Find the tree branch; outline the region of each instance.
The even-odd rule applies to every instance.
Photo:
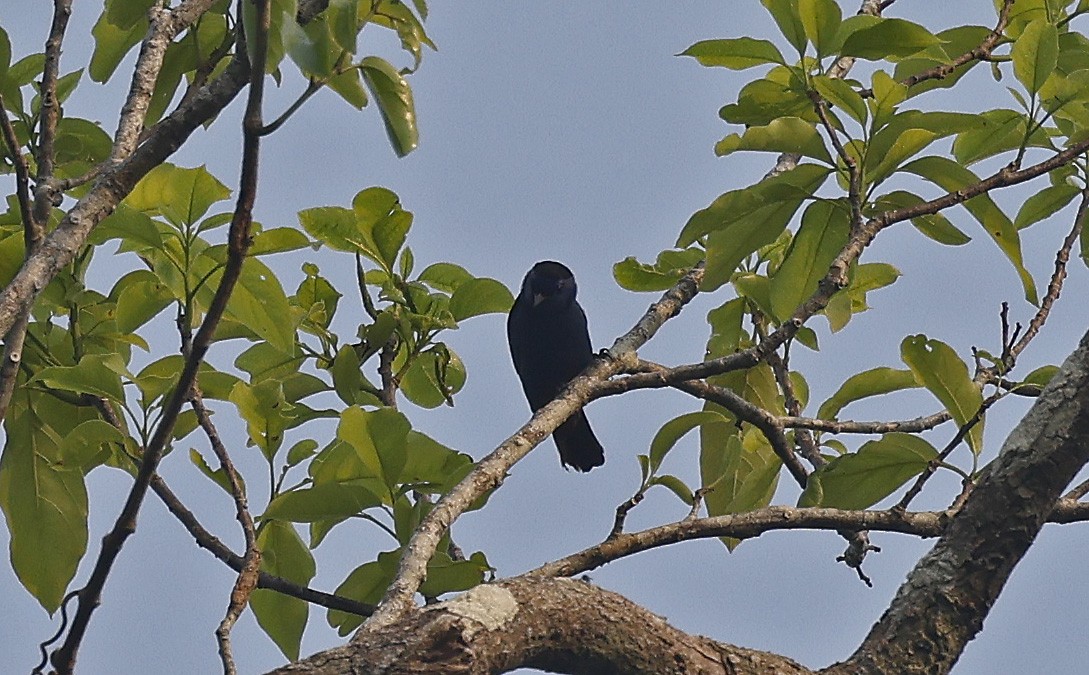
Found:
[[[429,672],[456,673],[499,673],[522,667],[569,673],[634,673],[657,674],[716,673],[735,675],[812,675],[812,671],[785,657],[726,644],[679,631],[658,616],[622,596],[581,581],[537,578],[512,580],[479,586],[449,601],[436,604],[360,634],[348,645],[330,650],[272,671],[278,675],[364,673],[403,674]]]

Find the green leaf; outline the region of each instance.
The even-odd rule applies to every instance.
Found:
[[[901,357],[913,372],[917,380],[933,394],[949,412],[959,427],[965,426],[977,413],[984,403],[980,388],[972,382],[967,366],[949,345],[920,334],[905,338],[901,345]],[[984,422],[982,418],[969,432],[967,440],[974,454],[979,455],[983,448]]]
[[[396,69],[386,61],[376,56],[369,56],[362,60],[361,65],[363,78],[377,102],[392,146],[398,156],[404,157],[418,146],[418,134],[413,97],[409,85]]]
[[[798,505],[802,507],[825,507],[854,510],[866,509],[887,497],[911,478],[921,473],[938,454],[928,442],[917,436],[903,433],[888,433],[879,440],[866,442],[857,453],[850,453],[834,458],[812,474],[805,490],[801,496]]]
[[[884,59],[901,58],[909,56],[929,47],[941,44],[941,40],[921,25],[906,20],[894,18],[883,18],[871,26],[859,29],[847,37],[842,46],[841,55],[876,61]]]
[[[163,247],[162,235],[153,220],[147,215],[122,203],[118,205],[112,213],[104,219],[92,231],[86,240],[91,244],[100,244],[112,239],[122,239],[122,250],[141,251],[147,249],[158,249]]]
[[[459,356],[450,349],[428,350],[416,357],[405,373],[401,383],[403,393],[412,403],[425,408],[435,408],[445,403],[451,404],[453,395],[460,391],[466,381],[466,373],[464,365]]]
[[[369,412],[357,407],[350,407],[342,413],[336,437],[349,444],[355,449],[360,460],[376,476],[381,477],[392,493],[398,483],[407,459],[407,438],[411,425],[403,414],[391,408],[381,408]]]
[[[351,572],[344,581],[336,588],[335,593],[368,604],[377,604],[396,572],[401,555],[400,550],[396,551],[379,553],[377,560],[361,565]],[[341,637],[346,636],[361,624],[365,618],[339,610],[328,610],[327,619],[330,626],[336,629]]]
[[[176,227],[193,224],[200,220],[212,205],[229,197],[231,193],[229,189],[207,171],[206,167],[184,168],[165,163],[149,171],[126,198],[124,203],[130,207],[149,214],[161,214]]]
[[[92,80],[101,83],[108,81],[126,54],[136,45],[147,30],[146,11],[143,15],[143,21],[135,22],[130,26],[122,27],[110,22],[107,16],[108,12],[104,11],[92,29],[95,45],[89,67],[89,73]],[[124,5],[120,2],[115,2],[111,5]]]
[[[248,326],[251,330],[278,350],[285,353],[294,353],[296,333],[295,327],[287,297],[278,279],[271,269],[258,259],[250,257],[245,261],[238,281],[227,305],[226,315]]]
[[[1058,372],[1059,368],[1053,365],[1045,365],[1034,370],[1025,377],[1023,383],[1036,385],[1042,387],[1046,386]]]
[[[613,275],[619,285],[627,290],[639,292],[667,290],[704,258],[704,252],[695,246],[684,250],[667,250],[658,254],[655,264],[646,264],[638,262],[633,256],[613,265]]]
[[[692,430],[705,424],[719,423],[727,424],[731,421],[715,410],[704,410],[684,414],[667,422],[659,429],[651,443],[649,458],[649,472],[655,475],[666,455],[676,444],[680,439]]]
[[[704,40],[694,44],[677,56],[693,56],[701,65],[725,67],[734,70],[741,70],[769,63],[786,63],[778,49],[770,41],[746,37],[741,38]]]
[[[816,290],[818,282],[828,273],[828,269],[847,241],[850,229],[850,214],[845,204],[840,202],[820,201],[811,204],[803,214],[800,227],[783,262],[770,280],[769,299],[774,316],[781,320],[787,319]]]
[[[513,295],[505,285],[494,279],[483,277],[470,280],[458,286],[451,296],[449,309],[458,322],[471,317],[491,313],[505,313],[509,311],[514,301]]]
[[[954,142],[953,149],[954,157],[965,166],[999,153],[1019,147],[1023,139],[1028,120],[1026,115],[1014,110],[998,109],[983,112],[977,116],[977,124],[973,128],[961,131]]]
[[[251,440],[259,447],[267,460],[271,462],[284,440],[283,435],[291,419],[290,406],[285,399],[282,382],[271,378],[252,385],[238,381],[231,390],[229,399],[238,408],[240,416],[247,421],[247,430]]]
[[[733,424],[706,424],[701,427],[701,447],[700,466],[702,486],[712,488],[704,497],[708,515],[713,516],[744,512],[768,506],[774,493],[782,463],[760,433],[752,429],[741,435]],[[736,538],[722,538],[730,551],[740,543]],[[710,409],[714,404],[708,404],[705,409]]]
[[[887,152],[878,158],[876,166],[872,167],[867,166],[865,181],[873,185],[879,184],[895,172],[903,162],[919,153],[939,137],[936,133],[923,129],[913,128],[902,131]]]
[[[11,62],[12,50],[9,35],[0,26],[0,89],[3,88],[8,70]]]
[[[797,202],[793,210],[805,199],[817,191],[831,172],[830,168],[814,164],[803,164],[790,171],[763,180],[749,187],[724,193],[717,198],[710,206],[695,213],[687,222],[675,245],[680,248],[686,248],[705,235],[731,226],[735,221],[747,219],[764,207],[777,206],[777,202]],[[768,241],[773,241],[778,235],[777,231]]]
[[[233,494],[226,471],[222,466],[217,469],[213,469],[207,462],[200,452],[195,449],[191,448],[189,452],[189,458],[192,464],[197,467],[199,471],[214,482],[228,494]],[[243,479],[239,476],[240,481]]]
[[[352,67],[327,79],[327,86],[348,103],[358,110],[362,109],[368,104],[368,99],[359,68]]]
[[[437,597],[446,593],[465,591],[484,582],[486,572],[492,569],[482,552],[475,552],[466,560],[452,560],[446,552],[438,551],[428,563],[426,577],[419,590],[424,597]]]
[[[912,225],[926,236],[942,244],[954,246],[962,245],[971,241],[970,237],[955,226],[940,212],[916,217],[911,220]],[[873,204],[874,208],[873,213],[912,207],[925,202],[922,198],[912,193],[904,191],[896,191],[877,198]]]
[[[737,103],[727,105],[720,109],[719,114],[722,119],[730,123],[743,124],[747,126],[763,126],[783,117],[800,117],[815,124],[818,120],[805,88],[805,84],[793,71],[781,66],[773,69],[766,78],[753,81],[743,87],[739,93]]]
[[[472,458],[445,446],[424,434],[414,430],[408,433],[406,450],[407,458],[401,476],[401,482],[414,484],[419,491],[428,492],[440,492],[451,486],[454,478],[460,478],[461,472],[473,463]]]
[[[308,619],[309,602],[270,589],[255,589],[250,597],[250,605],[260,626],[276,644],[286,658],[292,661],[299,659],[301,639]],[[291,524],[277,521],[265,522],[258,536],[257,544],[262,553],[262,571],[294,582],[305,587],[316,574],[316,566],[312,555]]]
[[[911,371],[886,367],[878,367],[850,376],[831,397],[821,404],[817,417],[828,420],[835,419],[843,408],[852,402],[870,397],[921,386]]]
[[[110,294],[117,302],[115,314],[116,328],[120,333],[131,333],[151,320],[170,304],[175,298],[168,287],[163,284],[155,274],[147,270],[134,270],[117,281]]]
[[[311,242],[303,233],[292,227],[280,227],[261,231],[253,236],[253,241],[248,252],[249,256],[257,256],[298,250],[309,246]]]
[[[56,150],[56,160],[59,164],[78,163],[82,166],[86,164],[95,164],[106,159],[111,151],[112,141],[99,125],[89,120],[72,117],[67,117],[60,120],[57,127]]]
[[[889,122],[892,117],[896,112],[898,106],[906,99],[908,90],[905,85],[895,80],[882,70],[876,70],[873,74],[871,82],[871,88],[873,92],[873,100],[874,128],[879,129]]]
[[[812,79],[813,86],[820,95],[835,106],[845,111],[861,125],[866,125],[868,111],[866,103],[858,92],[849,84],[841,78],[832,78],[819,74]]]
[[[340,518],[352,516],[372,507],[379,506],[383,500],[359,480],[352,481],[321,483],[308,488],[301,488],[280,493],[269,504],[260,518],[294,522],[314,522],[332,518]]]
[[[804,27],[800,18],[797,3],[793,0],[761,0],[761,4],[765,7],[776,23],[780,31],[787,40],[797,51],[800,55],[804,53],[807,42]]]
[[[1019,210],[1014,220],[1014,225],[1017,230],[1021,230],[1054,214],[1066,206],[1080,194],[1080,190],[1074,186],[1066,183],[1047,187],[1027,199]]]
[[[85,475],[92,469],[106,462],[111,456],[110,444],[122,444],[127,438],[125,434],[112,425],[100,419],[91,419],[79,423],[65,436],[59,447],[60,464],[68,468],[79,468]]]
[[[789,222],[808,194],[817,189],[827,176],[830,170],[814,165],[802,165],[782,176],[763,181],[752,188],[724,194],[709,207],[694,214],[682,232],[677,245],[684,246],[692,242],[689,238],[709,232],[703,291],[715,290],[728,280],[742,260],[763,246],[773,243]],[[803,171],[803,167],[812,167]]]
[[[87,526],[88,506],[82,471],[77,467],[65,466],[60,458],[55,435],[32,411],[26,411],[13,420],[9,417],[6,432],[6,440],[0,464],[0,506],[4,513],[10,538],[10,556],[12,567],[22,584],[50,614],[56,611],[86,549],[88,534]]]
[[[441,262],[430,265],[421,272],[417,280],[425,283],[435,289],[449,293],[453,293],[459,286],[475,278],[464,267],[451,263]]]
[[[1031,304],[1038,305],[1038,296],[1033,278],[1024,266],[1019,236],[1013,224],[989,196],[985,192],[966,201],[962,204],[982,225],[1013,265],[1021,280],[1026,298]],[[921,176],[950,192],[954,192],[979,182],[979,178],[971,171],[944,157],[932,156],[916,160],[905,166],[904,170]]]
[[[124,402],[124,395],[121,379],[117,371],[117,355],[86,354],[76,366],[56,366],[43,368],[30,382],[38,382],[53,389],[108,398],[114,401]]]
[[[745,131],[743,135],[730,134],[716,144],[715,151],[717,155],[724,156],[736,151],[743,150],[799,154],[832,164],[832,160],[821,136],[811,123],[796,117],[785,117],[776,120],[765,126],[751,127]]]
[[[1030,93],[1035,94],[1055,69],[1057,62],[1059,49],[1057,27],[1045,19],[1030,21],[1016,40],[1010,53],[1012,58],[1015,77],[1021,82]]]
[[[665,474],[667,475],[655,476],[649,481],[649,485],[661,485],[669,489],[680,499],[686,504],[690,506],[694,503],[694,493],[681,479],[673,475]]]
[[[818,59],[830,55],[837,46],[836,38],[842,17],[839,5],[833,0],[798,0],[798,13],[807,38],[816,47]]]

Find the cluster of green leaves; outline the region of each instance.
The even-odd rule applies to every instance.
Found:
[[[422,24],[427,15],[426,0],[414,0],[411,8],[398,0],[331,0],[326,9],[304,25],[298,24],[299,0],[272,0],[267,69],[280,83],[283,78],[282,68],[286,57],[310,83],[310,88],[328,87],[356,109],[363,109],[374,97],[395,153],[403,157],[418,146],[418,134],[412,90],[405,77],[420,65],[424,46],[435,49]],[[147,125],[151,125],[164,115],[184,79],[190,87],[218,74],[233,56],[240,26],[250,35],[254,34],[254,3],[241,3],[242,17],[235,16],[235,3],[220,0],[168,46],[148,110]],[[88,73],[96,83],[109,80],[125,56],[141,41],[148,29],[148,9],[155,4],[154,0],[107,0],[94,29],[95,47]],[[413,58],[413,67],[400,70],[378,55],[359,56],[359,35],[367,24],[384,27],[397,33],[402,47]]]
[[[1028,152],[1056,152],[1089,140],[1089,39],[1071,28],[1071,18],[1089,12],[1089,3],[1066,0],[1018,0],[990,57],[996,81],[1011,72],[1018,86],[1007,88],[1014,107],[975,113],[911,108],[920,93],[954,86],[979,61],[974,59],[936,78],[925,75],[983,44],[993,30],[984,26],[960,26],[936,33],[907,20],[861,15],[844,18],[835,0],[761,0],[796,57],[791,59],[773,41],[747,37],[700,41],[681,53],[704,65],[739,70],[763,67],[764,73],[741,88],[737,100],[719,110],[724,121],[746,127],[719,140],[714,149],[722,157],[741,150],[793,155],[801,159],[793,169],[769,175],[754,185],[725,193],[692,216],[682,229],[675,246],[649,265],[628,257],[613,268],[619,285],[634,291],[667,289],[698,260],[705,260],[704,292],[730,284],[737,296],[710,313],[709,360],[754,345],[761,336],[795,317],[807,317],[805,305],[862,222],[924,203],[927,183],[943,192],[957,192],[981,182],[971,165],[994,157],[1019,166]],[[702,410],[667,422],[643,459],[644,485],[654,480],[665,453],[691,428],[701,429],[701,484],[715,487],[706,497],[710,514],[748,510],[769,504],[781,465],[765,439],[710,402]],[[834,451],[809,482],[800,504],[866,508],[889,496],[939,454],[919,436],[896,433],[866,443],[852,453],[840,442],[816,435],[817,443]],[[907,369],[876,368],[851,377],[817,414],[831,421],[849,401],[920,386],[931,392],[959,426],[967,425],[983,404],[981,387],[970,378],[967,365],[947,344],[920,335],[905,338],[901,351]],[[1081,193],[1087,171],[1083,155],[1052,171],[1012,219],[986,192],[963,202],[964,208],[998,247],[1018,275],[1027,302],[1038,304],[1037,285],[1023,263],[1020,232],[1062,210]],[[853,315],[868,309],[867,293],[895,283],[900,273],[889,263],[854,261],[848,271],[848,284],[820,309],[833,333],[845,327]],[[773,414],[784,415],[786,396],[767,364],[710,379]],[[910,221],[921,234],[941,244],[959,247],[972,239],[941,212],[916,216]],[[841,56],[869,62],[865,79],[839,79],[825,74]],[[982,448],[983,422],[977,422],[965,438],[975,461]],[[793,394],[804,409],[808,388],[801,373],[790,372]],[[794,340],[811,349],[818,349],[816,333],[804,326]],[[1031,373],[1024,382],[1045,382],[1053,368]],[[691,492],[669,475],[663,476],[681,497]],[[1082,258],[1089,264],[1089,236],[1082,231]],[[752,330],[742,328],[743,318],[751,317]]]
[[[316,572],[312,551],[340,522],[370,520],[390,540],[385,552],[350,573],[337,592],[370,603],[388,583],[400,551],[432,502],[468,472],[472,459],[411,428],[408,418],[391,406],[398,393],[423,408],[451,403],[467,377],[463,362],[443,339],[466,318],[508,310],[514,299],[506,286],[449,263],[432,264],[414,276],[415,258],[406,240],[414,218],[389,189],[369,188],[357,194],[350,208],[320,207],[299,212],[300,227],[252,227],[248,256],[215,336],[215,342],[246,342],[229,369],[202,363],[196,385],[206,401],[235,410],[267,466],[268,505],[258,518],[264,570],[306,585]],[[205,316],[226,267],[230,190],[206,170],[162,164],[150,171],[117,209],[97,226],[75,260],[42,291],[33,308],[16,389],[7,413],[0,471],[0,502],[11,536],[11,562],[22,583],[50,613],[56,610],[88,546],[86,474],[104,465],[133,473],[175,388],[184,363],[184,353],[165,354],[146,337],[171,325],[155,318],[171,313],[184,347]],[[421,24],[427,13],[425,0],[333,0],[324,11],[300,25],[297,0],[273,0],[268,71],[279,84],[284,63],[293,63],[310,83],[303,97],[325,85],[358,109],[374,97],[396,153],[405,155],[417,146],[416,112],[405,76],[419,67],[423,46],[435,48]],[[197,87],[220,74],[234,54],[241,32],[253,33],[252,3],[220,1],[168,45],[145,122],[150,127],[167,114],[183,83]],[[42,104],[33,90],[46,60],[40,52],[13,62],[10,40],[0,28],[0,93],[33,172]],[[92,32],[96,46],[87,72],[95,82],[106,82],[147,31],[153,0],[107,0]],[[324,246],[354,254],[361,308],[349,319],[342,294],[311,261],[302,264],[303,279],[289,296],[267,257]],[[55,142],[55,177],[80,177],[108,158],[112,141],[95,122],[61,114]],[[259,622],[288,657],[296,658],[309,611],[307,603],[274,592],[257,591],[251,603]],[[455,561],[444,546],[431,562],[423,594],[435,596],[477,585],[490,568],[481,552]],[[0,217],[0,284],[8,284],[24,261],[23,227],[14,194]],[[379,56],[359,54],[359,33],[370,23],[396,32],[413,65],[401,71]],[[194,448],[188,456],[198,471],[228,491],[226,473]],[[198,427],[198,414],[187,408],[177,419],[168,451]],[[63,105],[81,80],[83,69],[59,77],[56,99]],[[348,632],[360,618],[330,611],[329,624]],[[96,290],[89,281],[112,266],[109,289]],[[101,417],[102,405],[111,409],[120,429]],[[12,173],[14,165],[3,152],[0,173]],[[88,189],[84,184],[65,194],[78,198]],[[55,208],[50,228],[64,215]],[[103,247],[117,243],[112,257]]]
[[[205,399],[225,402],[246,422],[249,442],[262,453],[268,468],[270,503],[258,520],[266,570],[305,585],[316,571],[311,552],[337,524],[359,518],[374,522],[394,540],[387,557],[363,565],[345,580],[341,593],[368,603],[386,585],[401,547],[430,507],[433,495],[440,495],[462,478],[473,464],[467,457],[412,429],[404,414],[384,405],[380,387],[372,383],[375,363],[383,351],[392,357],[390,375],[408,400],[428,408],[452,401],[467,376],[459,356],[440,339],[462,321],[485,313],[507,312],[514,298],[497,280],[476,277],[453,263],[432,264],[413,278],[413,253],[405,244],[412,222],[395,194],[383,188],[369,188],[356,195],[352,208],[320,207],[298,214],[303,231],[292,226],[264,229],[256,223],[250,251],[215,338],[218,341],[243,339],[251,344],[239,353],[230,372],[203,363],[197,383]],[[226,245],[210,239],[222,233],[232,214],[216,210],[231,194],[222,183],[204,169],[163,164],[150,172],[115,212],[98,226],[78,263],[55,281],[36,304],[16,397],[8,410],[5,450],[0,464],[0,501],[12,533],[12,562],[23,583],[50,612],[56,609],[87,546],[85,474],[104,464],[132,471],[175,386],[184,361],[181,354],[166,355],[130,372],[134,347],[152,351],[142,335],[154,318],[172,308],[182,335],[191,334],[203,317],[226,266]],[[353,341],[346,343],[333,326],[343,296],[312,262],[304,263],[301,284],[290,296],[264,258],[272,255],[324,245],[356,254],[365,320],[347,331]],[[260,622],[288,657],[296,657],[308,613],[308,603],[278,593],[258,592],[253,606]],[[424,593],[437,595],[479,583],[489,568],[482,554],[452,561],[445,553],[436,554]],[[106,294],[84,284],[84,272],[101,245],[118,241],[117,255],[134,254],[141,267],[119,277]],[[16,212],[4,214],[5,239],[0,240],[6,266],[14,268],[22,257],[21,245],[3,249],[3,242],[20,242]],[[225,490],[230,489],[222,469],[211,465],[196,448],[188,452],[193,464]],[[102,398],[124,417],[125,429],[119,430],[102,421],[92,404]],[[184,410],[174,429],[175,440],[191,434],[199,422],[193,410]],[[341,613],[329,613],[331,625],[348,631],[360,618]],[[335,435],[322,446],[322,419],[335,422]],[[294,523],[306,523],[308,543],[295,530]],[[51,550],[50,565],[41,565],[41,551]],[[292,433],[303,439],[287,447]]]

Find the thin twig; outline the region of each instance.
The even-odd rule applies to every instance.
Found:
[[[1039,308],[1029,323],[1027,329],[1017,342],[1008,349],[1008,363],[1004,364],[1007,370],[1012,369],[1017,357],[1023,352],[1045,323],[1052,307],[1061,294],[1063,283],[1067,274],[1066,269],[1072,248],[1083,231],[1087,212],[1089,212],[1089,187],[1082,190],[1082,197],[1071,229],[1065,238],[1056,255],[1053,274]]]
[[[230,596],[230,602],[224,618],[216,630],[216,635],[225,672],[232,675],[236,672],[230,642],[230,631],[248,603],[251,594],[257,584],[262,553],[257,544],[254,522],[248,508],[248,502],[242,481],[220,437],[198,387],[194,385],[190,403],[200,426],[205,433],[225,475],[236,510],[236,517],[242,528],[246,547],[243,562]]]
[[[972,430],[982,419],[988,408],[1001,398],[1002,394],[996,394],[985,399],[974,415],[961,426],[953,437],[934,459],[930,461],[911,487],[893,508],[895,510],[904,511],[915,497],[920,493],[925,484],[929,479],[945,461],[954,449],[960,445]]]

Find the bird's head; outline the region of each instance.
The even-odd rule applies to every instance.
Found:
[[[567,304],[574,301],[577,289],[573,275],[569,268],[562,264],[554,261],[543,261],[538,263],[527,273],[522,286],[522,293],[528,295],[531,299],[534,307],[543,304]]]

